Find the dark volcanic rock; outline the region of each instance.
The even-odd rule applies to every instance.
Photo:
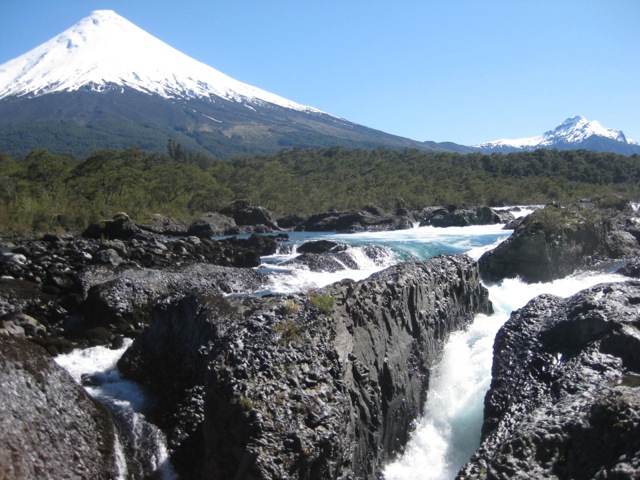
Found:
[[[84,238],[47,236],[40,240],[28,240],[10,246],[11,252],[0,255],[0,329],[7,322],[7,333],[21,334],[20,327],[12,323],[11,315],[24,314],[34,318],[43,328],[34,333],[24,331],[25,336],[43,346],[53,355],[68,351],[71,347],[101,344],[120,334],[131,334],[145,324],[149,311],[149,303],[176,293],[200,292],[202,288],[229,293],[237,291],[233,285],[243,284],[242,288],[252,290],[258,288],[261,277],[247,269],[261,264],[261,255],[272,255],[277,249],[277,237],[253,235],[249,238],[229,238],[219,241],[190,237],[172,241],[162,237],[138,234],[127,240],[101,238],[93,240]],[[247,267],[245,272],[235,272],[229,275],[236,279],[232,282],[216,267],[208,268],[209,264],[230,267]],[[111,334],[94,329],[105,326]],[[210,286],[218,280],[218,288]]]
[[[358,211],[334,211],[313,215],[296,228],[299,230],[310,231],[327,231],[350,232],[373,231],[388,231],[405,229],[409,229],[413,227],[412,219],[404,211],[397,213],[388,213],[377,207],[370,206]]]
[[[303,265],[311,271],[318,272],[336,272],[348,269],[357,269],[357,264],[351,256],[347,252],[329,253],[322,254],[306,253],[298,256],[291,260],[282,263],[283,266],[298,265]]]
[[[485,253],[479,261],[483,279],[490,281],[497,281],[518,276],[527,282],[549,281],[569,275],[579,268],[591,265],[598,261],[609,259],[621,259],[637,257],[640,253],[639,235],[635,233],[638,227],[638,218],[628,204],[622,209],[601,207],[593,203],[584,202],[564,209],[556,205],[550,205],[533,213],[525,218],[510,237],[493,250]]]
[[[277,219],[277,223],[280,228],[287,229],[291,229],[297,227],[305,221],[305,218],[299,215],[295,214],[288,214]]]
[[[319,254],[328,252],[340,245],[336,242],[325,240],[318,240],[316,241],[310,241],[303,244],[298,247],[296,251],[299,253],[308,253]]]
[[[496,336],[491,387],[485,399],[485,415],[482,444],[471,460],[461,471],[458,478],[485,478],[634,479],[640,477],[640,332],[640,281],[599,285],[583,291],[565,300],[548,295],[538,297],[512,315]]]
[[[450,227],[455,226],[488,225],[502,223],[507,223],[514,219],[513,213],[503,211],[499,212],[486,206],[477,208],[461,207],[450,205],[445,207],[433,207],[423,210],[421,214],[420,226]]]
[[[622,267],[618,269],[616,273],[618,273],[629,277],[636,278],[640,278],[640,259],[634,259]]]
[[[132,268],[124,270],[118,270],[103,268],[94,268],[85,270],[79,278],[82,291],[86,293],[86,298],[80,306],[85,317],[70,319],[67,326],[68,333],[72,334],[76,331],[82,332],[99,327],[108,327],[113,336],[120,333],[129,334],[147,324],[150,313],[157,303],[166,298],[177,295],[198,294],[225,294],[256,290],[263,284],[264,277],[255,270],[230,268],[204,264],[195,264],[176,269],[166,270]]]
[[[86,238],[97,239],[105,238],[106,239],[114,239],[127,240],[142,232],[140,228],[132,222],[126,214],[122,213],[117,215],[111,220],[106,220],[90,225],[81,235]]]
[[[282,266],[297,265],[303,265],[311,271],[326,272],[334,272],[361,268],[357,261],[361,261],[360,256],[354,256],[354,250],[350,249],[345,244],[336,244],[332,248],[322,253],[303,253],[288,261],[281,263]],[[376,265],[383,266],[389,255],[389,251],[385,247],[373,246],[361,247],[360,252],[365,254]],[[308,249],[320,251],[330,245],[312,245]]]
[[[155,396],[156,400],[152,416],[154,421],[166,433],[168,445],[172,453],[172,462],[176,470],[189,473],[183,478],[204,478],[203,422],[204,390],[203,380],[213,339],[223,337],[225,322],[217,319],[222,318],[229,320],[236,311],[224,297],[212,296],[186,297],[175,301],[168,300],[159,305],[154,311],[151,318],[151,327],[143,331],[119,361],[118,367],[127,377],[143,385]]]
[[[0,336],[0,427],[0,469],[2,479],[105,479],[119,478],[115,447],[117,441],[114,425],[110,415],[103,406],[92,399],[62,368],[55,364],[45,350],[26,340],[4,336]]]
[[[201,219],[191,224],[188,229],[187,234],[201,237],[210,238],[214,236],[233,235],[239,233],[239,230],[234,219],[222,214],[216,213],[207,213],[202,216]]]
[[[192,221],[177,220],[163,215],[157,214],[149,215],[144,224],[137,224],[141,230],[155,234],[170,236],[196,236],[206,238],[211,238],[212,236],[233,235],[238,234],[239,230],[233,219],[221,214],[209,212],[202,215],[200,219]]]
[[[143,231],[156,234],[171,236],[186,236],[190,223],[186,221],[179,220],[160,214],[151,214],[144,219],[144,224],[136,224]]]
[[[265,208],[251,205],[247,200],[237,200],[232,203],[220,211],[220,213],[234,219],[235,223],[239,226],[257,226],[262,225],[271,231],[277,231],[279,228],[272,216]]]
[[[464,256],[443,256],[421,263],[396,266],[359,283],[346,281],[306,296],[217,299],[211,296],[178,300],[158,309],[148,330],[141,334],[119,363],[121,371],[139,380],[160,400],[155,416],[166,420],[164,427],[169,434],[175,464],[183,478],[306,478],[310,479],[373,478],[380,474],[383,462],[399,451],[406,441],[410,426],[424,407],[430,368],[440,352],[448,333],[470,323],[474,312],[491,310],[486,289],[480,285],[476,263]]]

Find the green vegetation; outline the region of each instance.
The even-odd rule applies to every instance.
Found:
[[[311,304],[323,314],[328,314],[332,311],[334,303],[334,298],[327,294],[314,294],[310,296],[310,300]]]
[[[538,223],[547,234],[558,234],[569,229],[576,229],[579,225],[583,225],[588,220],[581,214],[587,212],[580,212],[576,207],[563,208],[553,205],[547,205],[545,208],[537,210],[526,220],[530,223]]]
[[[508,154],[425,153],[409,149],[398,151],[381,148],[367,150],[338,147],[311,149],[292,148],[269,156],[240,156],[226,161],[214,159],[202,153],[193,153],[170,140],[166,154],[149,153],[136,148],[97,151],[80,162],[68,155],[56,155],[44,150],[35,150],[19,160],[0,153],[0,234],[71,230],[81,230],[90,222],[111,217],[118,212],[127,212],[134,221],[143,222],[150,213],[160,213],[182,219],[194,218],[207,211],[216,211],[238,198],[244,198],[275,213],[295,213],[307,215],[333,209],[355,209],[374,204],[386,209],[401,207],[413,209],[440,204],[493,205],[562,202],[598,195],[617,194],[632,200],[640,199],[640,155],[626,156],[582,150],[572,151],[541,150]]]
[[[282,345],[293,343],[299,343],[301,338],[302,330],[301,326],[292,319],[287,319],[282,322],[278,324],[273,329],[280,334],[280,340],[279,340]]]
[[[233,405],[237,405],[242,411],[247,412],[253,410],[255,406],[255,402],[250,398],[246,397],[240,397],[232,399],[231,404]]]
[[[292,314],[299,313],[301,309],[301,306],[293,300],[289,299],[287,299],[283,301],[283,309],[285,314]]]

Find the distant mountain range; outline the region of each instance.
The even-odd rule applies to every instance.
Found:
[[[632,140],[626,138],[623,132],[603,127],[598,121],[589,121],[579,115],[566,120],[556,128],[538,136],[515,139],[501,139],[476,145],[475,147],[485,153],[498,152],[506,153],[520,151],[531,151],[539,148],[564,150],[573,149],[584,149],[628,155],[640,152],[640,144]]]
[[[179,143],[188,151],[206,152],[221,159],[240,154],[272,153],[284,148],[300,147],[305,148],[336,146],[371,149],[380,146],[397,149],[414,148],[424,151],[485,152],[505,152],[541,148],[584,148],[628,154],[640,152],[640,146],[627,140],[624,135],[579,117],[567,120],[558,128],[539,137],[515,140],[499,140],[470,147],[448,142],[422,142],[390,134],[360,125],[241,82],[176,50],[110,10],[97,10],[64,32],[23,55],[0,66],[0,152],[21,156],[36,148],[44,147],[55,153],[70,153],[81,159],[95,150],[108,148],[121,149],[136,145],[146,150],[164,152],[169,139]]]
[[[36,147],[46,147],[53,151],[85,155],[98,148],[124,148],[134,145],[150,150],[164,151],[169,137],[193,151],[205,151],[221,157],[245,153],[266,153],[289,147],[318,147],[338,145],[367,148],[382,146],[394,148],[417,148],[424,151],[471,151],[467,146],[416,141],[368,128],[238,81],[213,68],[191,58],[154,37],[111,10],[96,11],[69,29],[27,53],[0,66],[0,150],[14,154],[23,154]]]

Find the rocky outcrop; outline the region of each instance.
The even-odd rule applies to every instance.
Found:
[[[85,298],[80,305],[82,316],[69,318],[65,326],[69,336],[100,333],[106,329],[107,341],[100,342],[98,338],[93,338],[95,344],[104,344],[112,340],[114,336],[138,333],[148,322],[149,315],[157,303],[166,298],[177,295],[192,294],[196,295],[205,293],[219,295],[257,290],[264,282],[264,277],[255,270],[223,267],[205,264],[196,264],[174,269],[141,269],[135,268],[115,270],[102,268],[85,270],[78,278],[79,286]]]
[[[486,206],[476,208],[468,207],[461,207],[453,205],[449,205],[444,207],[432,207],[424,209],[418,214],[420,221],[420,226],[449,227],[458,226],[486,225],[508,223],[514,219],[513,213],[505,211],[498,211]]]
[[[280,228],[285,229],[294,229],[303,223],[307,219],[297,214],[288,214],[277,218],[277,223]]]
[[[297,256],[279,264],[282,266],[302,265],[311,271],[326,272],[336,272],[350,269],[354,270],[362,267],[357,263],[362,260],[359,254],[364,254],[370,261],[379,266],[384,266],[384,262],[388,260],[389,252],[388,248],[377,246],[363,246],[356,253],[345,244],[335,244],[330,249],[328,244],[313,242],[308,242],[297,249],[297,252],[304,252]]]
[[[27,340],[0,335],[0,432],[0,465],[1,477],[8,480],[33,478],[44,479],[105,479],[119,478],[121,466],[116,463],[116,430],[110,415],[102,405],[92,399],[62,368],[55,364],[48,353],[40,347]]]
[[[327,240],[316,240],[307,242],[299,246],[296,250],[296,252],[301,254],[306,253],[317,254],[328,253],[326,252],[336,251],[336,249],[340,249],[344,250],[346,247],[346,245],[331,241]]]
[[[109,343],[121,335],[131,335],[147,324],[147,317],[153,303],[178,292],[199,292],[206,288],[219,294],[258,289],[262,279],[260,274],[247,268],[240,270],[225,267],[253,267],[259,265],[261,256],[275,253],[277,246],[275,238],[268,236],[252,236],[246,239],[230,238],[219,242],[193,237],[171,241],[161,237],[137,235],[129,240],[96,240],[48,235],[39,240],[32,240],[5,245],[11,253],[3,254],[0,263],[0,330],[28,338],[45,347],[53,354],[67,351],[75,346],[101,345]],[[16,315],[27,315],[39,325],[36,329],[30,323],[16,324]]]
[[[623,275],[634,278],[640,278],[640,259],[636,258],[628,262],[623,266],[619,268],[616,272]]]
[[[381,272],[360,283],[346,281],[304,296],[249,298],[191,297],[168,302],[154,312],[152,323],[137,339],[118,364],[121,371],[145,385],[160,401],[155,412],[168,434],[174,466],[186,478],[373,478],[381,472],[382,463],[399,451],[406,441],[411,422],[417,418],[423,408],[429,381],[429,371],[449,333],[471,322],[474,312],[492,310],[485,287],[480,286],[477,265],[466,256],[441,256],[419,264],[404,264]]]
[[[640,476],[640,281],[599,285],[585,290],[565,300],[549,295],[537,297],[521,310],[515,311],[495,338],[491,386],[485,400],[485,417],[482,432],[482,444],[471,460],[461,471],[458,478],[483,478],[634,479]]]
[[[504,278],[519,277],[527,282],[549,281],[567,276],[576,270],[604,260],[632,258],[640,255],[640,240],[639,218],[628,203],[623,204],[601,201],[586,201],[564,208],[554,204],[538,210],[525,218],[510,237],[493,250],[484,254],[479,261],[483,279],[490,281],[498,281]]]
[[[173,236],[186,236],[189,226],[191,222],[184,220],[180,220],[160,214],[150,214],[144,218],[142,223],[138,223],[137,226],[144,232],[160,235]]]
[[[92,224],[83,231],[82,236],[86,238],[96,239],[123,240],[127,240],[142,232],[140,228],[132,222],[126,213],[119,213],[110,220],[106,220]]]
[[[156,235],[173,236],[194,236],[204,238],[210,238],[214,236],[233,235],[241,233],[233,218],[217,213],[209,212],[203,214],[198,220],[192,221],[176,219],[159,214],[152,214],[145,218],[144,223],[136,224],[142,231]]]
[[[199,237],[210,238],[214,236],[233,235],[239,233],[239,229],[234,220],[234,219],[222,214],[216,213],[207,213],[202,216],[200,220],[192,223],[187,230],[187,235],[191,236],[192,235]]]
[[[220,213],[233,219],[238,226],[248,226],[252,227],[263,226],[263,231],[278,231],[280,229],[270,213],[263,207],[251,205],[247,200],[237,200],[221,210]]]
[[[356,211],[332,211],[313,215],[304,222],[295,228],[300,231],[345,232],[352,233],[366,231],[390,231],[395,230],[408,229],[413,227],[413,219],[406,210],[401,209],[393,213],[386,212],[379,207],[372,206]]]

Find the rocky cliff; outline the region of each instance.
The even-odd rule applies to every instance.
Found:
[[[541,209],[526,217],[516,228],[513,234],[493,250],[485,253],[479,260],[483,280],[498,281],[504,278],[520,277],[527,282],[549,281],[569,275],[580,268],[591,266],[598,261],[616,259],[628,259],[640,256],[640,219],[629,203],[616,197],[609,197],[591,200],[586,200],[564,208],[554,204]]]
[[[459,479],[480,478],[635,479],[640,473],[640,282],[633,280],[625,283],[599,285],[585,290],[565,300],[549,295],[538,296],[522,309],[515,312],[496,336],[491,386],[485,400],[485,415],[480,448],[458,475]]]
[[[117,442],[115,426],[107,409],[96,401],[60,367],[54,363],[50,356],[43,348],[23,339],[0,335],[0,432],[0,477],[7,480],[32,478],[45,479],[110,479],[118,477],[123,467],[116,463],[117,456],[116,451]]]
[[[360,283],[346,281],[306,295],[258,298],[187,297],[167,302],[154,313],[150,327],[140,335],[118,364],[121,371],[143,384],[160,400],[154,414],[168,434],[174,465],[185,478],[376,478],[384,461],[393,457],[406,442],[411,423],[422,411],[429,382],[429,371],[449,333],[471,322],[474,312],[490,312],[487,290],[480,285],[477,265],[466,256],[441,256],[422,263],[401,265],[379,273]]]

